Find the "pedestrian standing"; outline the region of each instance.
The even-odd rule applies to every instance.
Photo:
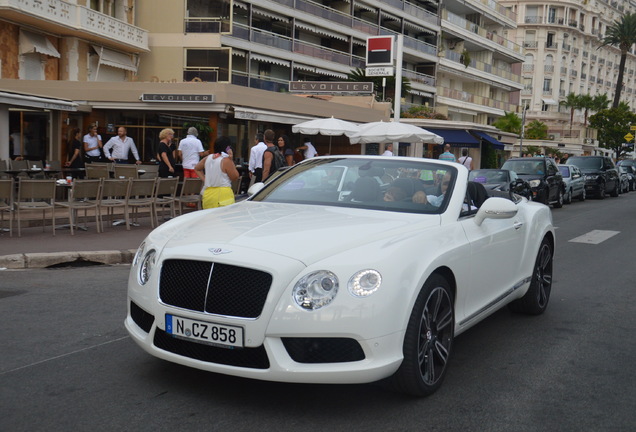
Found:
[[[464,148],[463,150],[462,148],[462,157],[458,158],[458,162],[463,165],[468,169],[473,170],[473,158],[468,156],[468,149]]]
[[[175,150],[173,142],[174,134],[174,130],[168,128],[162,130],[159,135],[160,141],[158,148],[159,162],[158,176],[164,178],[174,176],[175,170]]]
[[[214,144],[214,153],[205,157],[196,164],[195,169],[196,174],[204,182],[204,188],[202,196],[202,206],[204,209],[220,207],[229,205],[235,202],[234,194],[231,186],[231,182],[236,180],[240,177],[233,159],[233,154],[228,137],[219,137]]]
[[[118,135],[109,139],[109,141],[103,146],[104,153],[108,159],[116,163],[123,164],[129,164],[129,153],[132,152],[137,164],[141,164],[141,161],[133,139],[127,136],[127,129],[121,125],[118,129]]]
[[[254,180],[254,182],[262,182],[262,171],[263,167],[262,165],[263,153],[268,146],[264,143],[264,138],[262,133],[257,133],[254,139],[256,143],[250,150],[250,156],[248,164],[248,167],[250,178]]]
[[[182,162],[184,175],[185,178],[197,178],[197,175],[195,171],[195,167],[201,159],[209,154],[209,151],[205,151],[201,142],[198,138],[198,131],[194,126],[187,129],[187,136],[180,141],[178,148],[178,155]]]
[[[102,151],[103,145],[101,136],[97,132],[97,124],[91,124],[88,129],[88,133],[83,137],[83,141],[84,151],[86,162],[92,163],[93,162],[100,162],[102,159]]]
[[[450,152],[451,147],[448,143],[444,145],[444,149],[445,151],[441,154],[440,155],[438,159],[441,160],[447,161],[456,162],[456,159],[453,153]]]
[[[304,141],[302,146],[297,147],[296,151],[304,150],[304,159],[307,159],[312,158],[318,155],[318,153],[316,149],[311,142],[311,139],[308,137],[304,137]]]

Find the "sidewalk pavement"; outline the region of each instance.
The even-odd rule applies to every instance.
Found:
[[[39,226],[23,227],[21,238],[17,233],[17,225],[14,221],[13,237],[9,237],[9,232],[0,232],[0,270],[9,269],[42,268],[64,263],[69,263],[77,261],[88,261],[106,264],[130,263],[138,247],[144,239],[152,230],[149,217],[143,217],[139,219],[140,226],[131,226],[131,230],[126,230],[125,225],[115,226],[110,226],[104,220],[104,233],[97,233],[94,221],[88,223],[88,231],[75,230],[75,235],[71,235],[69,228],[58,228],[54,237],[50,225],[43,227]]]

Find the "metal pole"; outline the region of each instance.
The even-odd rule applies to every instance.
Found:
[[[519,157],[523,157],[523,141],[525,130],[526,109],[527,107],[528,106],[524,105],[522,115],[522,124],[520,137],[519,142],[520,148],[519,153]]]
[[[396,50],[396,59],[395,63],[396,65],[395,80],[394,113],[394,122],[400,122],[401,104],[402,71],[403,51],[403,34],[397,35]],[[393,142],[393,152],[394,156],[399,156],[399,142]]]

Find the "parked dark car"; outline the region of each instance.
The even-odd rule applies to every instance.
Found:
[[[585,186],[587,196],[595,196],[601,199],[605,198],[607,193],[615,197],[619,195],[620,185],[620,180],[618,170],[611,159],[605,156],[570,156],[566,162],[566,165],[575,165],[579,167],[584,175],[586,180]]]
[[[627,177],[629,185],[628,191],[632,191],[636,190],[636,166],[628,165],[624,165],[622,164],[618,166],[620,175]]]
[[[532,198],[532,190],[528,182],[520,177],[513,171],[501,169],[477,169],[479,170],[474,170],[469,173],[469,180],[483,184],[487,190],[509,191],[525,197],[531,200]]]
[[[516,172],[518,176],[528,182],[533,192],[533,200],[558,208],[562,207],[565,190],[565,185],[561,174],[555,162],[551,158],[541,157],[536,157],[526,158],[518,157],[508,159],[501,168]]]

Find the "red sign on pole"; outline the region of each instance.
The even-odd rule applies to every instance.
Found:
[[[366,65],[367,67],[380,66],[393,66],[393,58],[394,36],[371,36],[367,38],[367,48]]]

